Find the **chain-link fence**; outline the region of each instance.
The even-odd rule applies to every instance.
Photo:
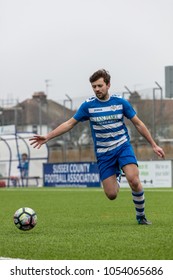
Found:
[[[166,153],[167,158],[172,159],[173,157],[173,123],[172,119],[173,113],[173,100],[164,98],[162,88],[156,84],[156,87],[134,92],[127,91],[118,94],[127,99],[128,99],[136,111],[139,118],[145,123],[156,142],[163,147]],[[66,161],[74,160],[76,161],[95,160],[93,145],[89,124],[88,122],[83,122],[85,123],[80,123],[69,133],[61,137],[58,141],[65,144],[58,147],[57,149],[52,143],[51,154],[51,160]],[[146,141],[138,132],[130,121],[126,119],[125,122],[128,128],[131,139],[132,144],[138,159],[141,160],[152,160],[157,158],[149,144]],[[85,100],[90,96],[82,96],[84,97],[72,98],[72,108],[76,110],[84,100]],[[57,102],[62,102],[62,100],[57,100]]]

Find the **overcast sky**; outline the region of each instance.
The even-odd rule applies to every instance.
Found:
[[[48,98],[55,100],[63,99],[67,93],[72,98],[93,95],[88,79],[91,74],[100,68],[104,68],[110,72],[112,78],[111,92],[124,91],[125,84],[130,90],[152,88],[156,81],[165,88],[164,66],[173,65],[173,0],[167,0],[0,0],[0,99],[17,98],[21,101],[31,97],[34,92],[41,91],[46,91],[46,80],[48,80]]]

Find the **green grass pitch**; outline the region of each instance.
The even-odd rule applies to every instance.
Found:
[[[106,198],[102,189],[95,188],[17,188],[8,188],[4,189],[0,189],[0,257],[5,257],[36,260],[139,260],[173,260],[173,189],[145,189],[146,207],[146,217],[154,223],[150,226],[142,226],[137,224],[135,218],[135,212],[130,189],[121,189],[117,200],[111,201]],[[36,227],[30,231],[24,232],[16,228],[13,222],[13,214],[19,207],[28,207],[32,208],[36,211],[38,218],[38,222]]]

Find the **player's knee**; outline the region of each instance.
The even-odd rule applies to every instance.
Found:
[[[117,198],[117,194],[119,193],[115,192],[110,192],[105,194],[107,195],[107,196],[109,200],[115,200]]]
[[[129,184],[133,190],[138,190],[138,189],[140,182],[139,178],[138,177],[135,177],[131,178],[128,180]]]
[[[112,194],[114,195],[111,194],[109,195],[108,196],[109,200],[115,200],[117,196],[118,195]]]

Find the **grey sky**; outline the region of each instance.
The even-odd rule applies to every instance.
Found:
[[[17,98],[21,101],[30,97],[36,91],[45,91],[46,85],[45,80],[50,79],[48,91],[48,98],[56,100],[63,99],[66,93],[73,98],[81,96],[90,96],[92,92],[88,79],[93,72],[101,67],[108,70],[112,77],[111,91],[123,91],[126,84],[131,90],[153,87],[156,80],[164,87],[164,66],[173,65],[173,0],[167,0],[62,0],[0,0],[0,99],[12,97]]]

